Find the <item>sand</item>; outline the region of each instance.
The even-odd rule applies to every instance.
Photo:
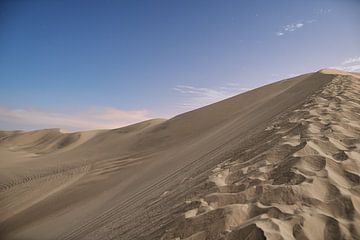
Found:
[[[69,133],[56,129],[50,129],[27,132],[0,132],[0,239],[191,239],[195,240],[210,239],[360,239],[360,98],[360,77],[356,74],[325,69],[320,71],[277,82],[193,111],[179,115],[169,120],[155,119],[119,129]]]

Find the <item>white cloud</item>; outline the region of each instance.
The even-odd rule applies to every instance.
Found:
[[[306,21],[301,21],[294,23],[288,24],[282,27],[281,28],[276,34],[278,36],[282,36],[287,33],[296,31],[297,30],[303,27],[304,27],[305,23],[310,24],[316,21],[317,20],[310,20]]]
[[[343,61],[342,64],[342,65],[346,65],[356,63],[360,63],[360,55],[359,57],[349,58]]]
[[[331,68],[333,68],[345,71],[352,72],[360,72],[360,56],[356,57],[354,57],[346,59],[343,61],[342,61],[341,65],[333,67]]]
[[[360,64],[356,65],[344,66],[337,66],[333,67],[333,68],[345,71],[352,72],[360,72]]]
[[[277,37],[278,36],[282,36],[286,34],[287,33],[294,32],[302,28],[306,25],[311,24],[317,22],[317,19],[310,19],[308,20],[298,21],[281,27],[279,31],[276,32]],[[320,8],[322,9],[318,9],[314,11],[316,18],[320,18],[325,17],[322,15],[326,15],[331,13],[333,11],[330,9],[324,8]]]
[[[116,128],[124,126],[149,119],[148,112],[146,111],[125,111],[110,107],[102,108],[93,108],[83,112],[74,114],[66,113],[52,112],[28,108],[29,109],[13,109],[2,107],[0,107],[0,122],[14,129],[22,128],[22,126],[27,126],[27,129],[44,128],[64,128],[70,130],[108,129],[111,128]]]
[[[204,106],[209,104],[214,103],[238,94],[242,92],[250,90],[249,88],[243,88],[237,83],[227,83],[226,85],[221,87],[215,88],[200,88],[192,86],[184,85],[177,85],[174,89],[182,94],[186,99],[181,105],[184,108],[188,109],[192,109]]]
[[[283,27],[284,31],[287,31],[292,32],[298,29],[299,28],[301,28],[305,25],[302,23],[295,23],[293,24],[289,24]]]

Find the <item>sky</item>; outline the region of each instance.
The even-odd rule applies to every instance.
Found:
[[[105,128],[115,128],[153,118],[170,118],[176,115],[226,98],[269,83],[301,74],[329,67],[350,71],[360,71],[360,0],[278,0],[274,1],[260,0],[215,1],[211,0],[145,1],[118,1],[14,0],[10,1],[2,0],[0,4],[0,130],[28,130],[46,128],[62,128],[71,131]]]

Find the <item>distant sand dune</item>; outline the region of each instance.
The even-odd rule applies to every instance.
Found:
[[[325,69],[320,71],[277,82],[193,111],[179,115],[169,120],[156,119],[117,129],[70,133],[66,133],[58,129],[50,129],[27,132],[0,132],[0,239],[181,239],[194,240],[217,239],[229,240],[242,239],[360,239],[360,97],[360,78],[357,74]]]

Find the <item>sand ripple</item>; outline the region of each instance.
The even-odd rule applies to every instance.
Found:
[[[196,196],[186,203],[202,202],[191,210],[191,215],[187,214],[166,231],[161,239],[185,239],[189,240],[224,239],[360,239],[360,103],[359,98],[360,80],[353,76],[339,75],[319,93],[311,97],[307,102],[277,123],[265,129],[276,136],[269,148],[252,158],[240,157],[220,164],[213,172],[208,181],[215,183],[217,187],[201,196]],[[247,151],[256,151],[255,147]]]

